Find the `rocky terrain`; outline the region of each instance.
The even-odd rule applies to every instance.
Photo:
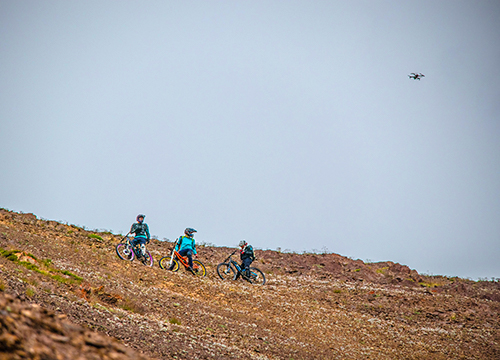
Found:
[[[233,249],[200,245],[197,250],[207,269],[207,278],[198,278],[182,270],[175,273],[158,268],[159,258],[170,253],[172,243],[153,240],[148,247],[155,259],[154,268],[148,268],[137,261],[125,262],[116,257],[115,248],[121,237],[110,233],[85,230],[77,226],[39,219],[34,214],[20,214],[0,209],[0,359],[236,359],[500,359],[500,283],[496,281],[476,281],[439,276],[425,276],[403,265],[391,262],[367,263],[333,254],[294,254],[268,250],[257,250],[255,263],[267,276],[266,286],[254,286],[241,281],[221,281],[216,274],[216,267]]]

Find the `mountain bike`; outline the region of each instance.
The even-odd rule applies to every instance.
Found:
[[[142,251],[139,243],[132,247],[132,242],[127,233],[120,243],[116,245],[116,252],[120,259],[124,260],[133,261],[135,257],[145,265],[151,267],[153,266],[153,258],[150,252],[147,249],[144,256],[142,255]]]
[[[181,256],[175,249],[178,240],[176,240],[173,247],[171,255],[163,257],[159,260],[159,265],[161,269],[170,270],[174,272],[178,271],[181,263],[187,271],[189,268],[189,261],[187,256]],[[197,276],[206,276],[206,269],[202,262],[193,258],[193,269],[192,273]]]
[[[264,274],[260,269],[253,267],[249,267],[249,274],[242,270],[239,264],[231,258],[238,250],[236,250],[231,254],[221,263],[217,267],[217,272],[220,278],[223,280],[229,279],[236,280],[240,277],[245,280],[252,284],[259,285],[264,285],[266,280]]]

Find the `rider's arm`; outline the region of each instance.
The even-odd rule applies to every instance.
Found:
[[[150,235],[149,228],[147,224],[145,224],[145,227],[147,238],[148,243],[150,240]]]

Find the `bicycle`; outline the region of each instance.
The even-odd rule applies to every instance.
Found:
[[[236,250],[231,254],[221,263],[217,267],[217,272],[220,278],[223,280],[229,279],[236,280],[240,277],[252,284],[259,285],[264,285],[266,280],[264,274],[260,269],[253,267],[249,267],[250,274],[248,275],[243,271],[238,263],[230,258],[239,250]]]
[[[178,271],[180,266],[179,263],[183,265],[187,271],[189,268],[189,262],[188,257],[181,256],[175,249],[178,240],[176,240],[170,256],[166,256],[162,257],[159,261],[159,265],[161,269],[170,270],[174,272]],[[193,269],[192,273],[197,276],[206,276],[206,269],[202,262],[196,259],[193,259]]]
[[[143,264],[147,266],[152,267],[154,262],[151,254],[147,249],[145,256],[142,255],[142,251],[139,244],[132,246],[131,240],[128,236],[128,233],[121,241],[120,243],[116,245],[116,252],[119,258],[123,260],[132,261],[136,258]]]

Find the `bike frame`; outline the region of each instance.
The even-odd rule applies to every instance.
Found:
[[[168,265],[170,266],[168,267],[172,266],[174,259],[176,259],[186,268],[190,267],[189,266],[189,261],[186,255],[186,257],[181,256],[175,249],[176,246],[178,241],[176,240],[173,247],[170,261]],[[193,263],[193,269],[197,269],[198,267],[199,266]]]
[[[128,233],[125,237],[126,239],[127,247],[128,245],[138,259],[142,258],[143,257],[142,252],[139,246],[133,246],[132,243],[133,238],[131,240]]]
[[[237,250],[231,254],[224,262],[229,262],[229,264],[234,266],[236,268],[237,272],[237,276],[241,276],[245,279],[249,278],[245,275],[245,273],[240,270],[242,270],[240,266],[235,260],[231,259],[231,258],[237,251]],[[258,275],[251,271],[250,271],[252,275],[253,275],[257,276]]]
[[[127,234],[126,239],[127,239],[126,242],[128,247],[132,250],[136,257],[138,256],[138,255],[135,248],[132,244],[132,239],[129,238]]]
[[[241,268],[237,262],[231,259],[230,260],[230,264],[231,264],[235,267],[239,274],[240,273],[241,275]]]

